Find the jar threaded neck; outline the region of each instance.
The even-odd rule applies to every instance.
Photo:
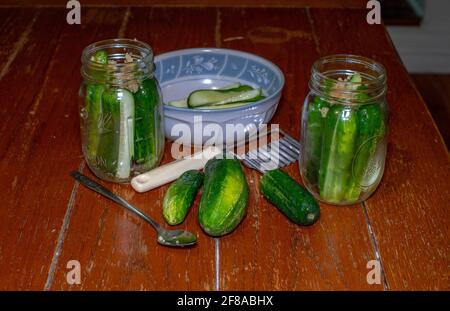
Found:
[[[130,81],[141,81],[152,77],[154,73],[153,53],[151,47],[145,43],[137,40],[125,39],[110,39],[93,43],[84,49],[81,58],[82,65],[81,70],[81,74],[85,80],[95,83],[107,83],[111,85],[120,86]],[[94,56],[99,51],[105,51],[108,56],[107,64],[97,62]]]
[[[351,105],[356,105],[377,100],[385,95],[387,83],[385,69],[381,64],[371,59],[362,56],[343,54],[336,54],[323,57],[316,61],[313,65],[311,71],[311,77],[309,82],[309,86],[312,92],[335,103],[343,103]],[[356,73],[362,78],[356,82],[351,79]]]

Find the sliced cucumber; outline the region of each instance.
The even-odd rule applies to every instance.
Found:
[[[120,105],[120,122],[119,145],[117,169],[116,176],[119,178],[129,178],[131,170],[131,164],[134,153],[134,99],[132,93],[124,89],[119,89],[117,92],[118,98]]]
[[[215,106],[244,101],[248,101],[261,95],[261,89],[252,89],[251,87],[244,85],[236,88],[225,90],[200,90],[192,92],[189,96],[187,101],[190,108],[192,108],[209,105],[211,106]]]
[[[241,83],[237,82],[236,83],[232,83],[228,85],[218,88],[220,90],[227,90],[236,88],[241,86]]]
[[[187,99],[182,99],[178,100],[173,100],[168,102],[167,104],[170,106],[182,108],[188,108]],[[241,83],[237,82],[236,83],[232,83],[228,85],[227,85],[217,89],[219,90],[227,90],[237,88],[241,86]]]
[[[222,109],[233,108],[242,106],[247,105],[254,102],[261,100],[265,98],[265,96],[261,95],[259,96],[254,98],[250,100],[237,102],[223,105],[213,106],[207,105],[209,106],[202,106],[194,108],[195,109],[199,110],[204,109],[211,109],[215,110]]]
[[[187,103],[187,99],[182,99],[178,100],[169,101],[167,104],[170,106],[182,108],[186,108],[188,107]]]

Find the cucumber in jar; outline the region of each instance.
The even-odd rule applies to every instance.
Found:
[[[163,131],[161,127],[160,96],[156,81],[152,79],[145,79],[141,84],[138,90],[134,93],[135,111],[134,156],[135,161],[138,171],[144,171],[153,168],[159,161],[162,155],[164,140]]]
[[[322,150],[319,173],[319,186],[321,198],[332,203],[340,203],[344,198],[351,175],[351,168],[354,155],[357,130],[357,113],[352,107],[341,105],[332,105],[328,111],[325,123],[322,141]]]
[[[305,150],[307,162],[306,165],[306,175],[310,183],[317,183],[318,179],[322,148],[322,142],[323,130],[325,122],[325,118],[330,106],[328,102],[316,95],[315,94],[313,100],[308,107],[306,127],[306,136],[307,134]]]
[[[90,159],[95,161],[97,156],[97,152],[99,141],[98,124],[99,118],[102,112],[102,95],[105,88],[103,84],[96,84],[88,82],[86,85],[85,107],[86,111],[85,130],[87,133],[86,140],[87,138],[86,147],[87,157]],[[95,53],[92,59],[93,61],[102,65],[106,65],[108,61],[108,55],[105,51],[101,50]],[[95,75],[99,76],[100,72]]]
[[[352,170],[351,179],[348,186],[346,194],[346,200],[353,201],[358,199],[364,186],[364,180],[370,168],[370,163],[375,155],[380,138],[384,136],[385,130],[384,112],[378,103],[369,103],[360,107],[357,113],[358,125],[358,132],[356,140],[356,145],[357,151],[352,166]],[[358,94],[358,98],[361,100],[367,100],[367,94]]]
[[[132,94],[128,90],[119,88],[106,88],[102,95],[102,113],[98,123],[99,135],[99,141],[96,164],[97,168],[103,171],[112,177],[120,180],[124,180],[130,177],[132,162],[134,151],[134,99]]]

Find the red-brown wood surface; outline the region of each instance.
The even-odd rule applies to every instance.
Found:
[[[106,2],[103,0],[84,0],[79,2],[84,6],[103,6],[107,7],[114,6],[155,6],[170,7],[174,6],[191,7],[273,7],[305,7],[334,8],[364,8],[367,2],[364,0],[303,0],[253,0],[110,0]],[[68,1],[64,0],[3,0],[0,6],[17,6],[21,7],[28,6],[37,6],[66,7]]]
[[[0,134],[0,187],[4,205],[0,211],[1,224],[0,233],[0,289],[146,289],[150,290],[281,289],[450,289],[450,255],[448,205],[449,192],[444,180],[449,173],[449,160],[445,146],[424,104],[411,82],[382,26],[368,26],[365,21],[365,11],[328,9],[220,8],[142,8],[83,8],[82,24],[77,26],[66,25],[64,9],[0,9],[0,96],[2,100]],[[361,54],[381,61],[387,68],[389,80],[388,98],[391,112],[389,153],[385,176],[379,190],[365,203],[351,207],[322,206],[322,217],[316,225],[306,228],[295,226],[261,197],[258,190],[259,174],[245,169],[251,190],[248,214],[239,228],[228,236],[218,239],[209,238],[199,228],[196,218],[198,197],[183,227],[199,234],[199,246],[186,250],[169,249],[157,245],[154,232],[149,226],[116,205],[74,182],[68,175],[71,170],[80,168],[92,177],[82,158],[79,139],[78,98],[80,55],[83,47],[94,41],[117,36],[135,38],[148,42],[154,47],[155,54],[188,47],[213,46],[239,49],[256,53],[277,63],[285,74],[286,82],[282,100],[273,121],[298,139],[300,132],[300,110],[306,93],[311,63],[320,56],[337,52]],[[161,222],[161,201],[167,186],[142,194],[136,194],[129,186],[103,183]],[[366,263],[373,259],[381,260],[384,276],[382,284],[368,285]],[[82,275],[80,286],[66,283],[67,262],[73,259],[81,261]],[[286,169],[295,179],[300,180],[297,163]],[[164,162],[171,161],[168,142]]]

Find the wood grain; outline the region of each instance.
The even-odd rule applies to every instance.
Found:
[[[387,165],[383,180],[377,192],[364,204],[371,223],[385,271],[389,288],[395,290],[450,289],[450,218],[448,217],[450,192],[446,181],[450,173],[450,165],[447,151],[440,135],[429,113],[402,64],[385,31],[382,26],[369,26],[365,21],[364,11],[324,10],[310,10],[321,53],[325,54],[340,53],[360,54],[378,60],[386,67],[388,79],[388,99],[390,110],[390,130]]]
[[[157,244],[155,232],[149,225],[133,216],[115,204],[82,187],[79,191],[71,220],[56,271],[52,289],[63,289],[116,290],[120,289],[141,290],[213,290],[215,279],[215,241],[203,234],[197,223],[197,210],[198,198],[185,223],[178,227],[190,230],[199,236],[198,246],[188,250],[162,247]],[[128,18],[127,25],[123,26],[123,33],[125,37],[137,38],[153,45],[155,54],[184,47],[197,46],[214,46],[214,28],[216,13],[215,9],[158,9],[132,9],[127,12]],[[130,186],[107,184],[108,187],[134,204],[163,224],[162,211],[162,200],[167,186],[139,195]],[[82,285],[68,285],[65,278],[66,264],[71,259],[79,260],[82,267]],[[167,143],[164,162],[171,161],[170,147]],[[183,32],[177,32],[172,36],[167,35],[171,29],[183,29]],[[202,23],[194,23],[193,20],[202,20]]]
[[[106,4],[104,0],[83,0],[81,2],[83,7],[90,6],[101,6],[105,7],[120,6],[148,6],[171,7],[259,7],[310,7],[333,8],[362,8],[366,6],[367,1],[361,0],[279,0],[274,1],[272,0],[108,0]],[[22,7],[37,6],[66,7],[67,1],[63,0],[3,0],[0,6],[17,6]]]
[[[380,285],[368,285],[366,281],[366,262],[375,258],[362,209],[358,206],[339,208],[323,205],[321,219],[317,224],[311,227],[301,227],[289,222],[277,209],[262,198],[259,192],[259,173],[246,169],[248,179],[251,190],[248,214],[243,224],[234,233],[220,239],[220,265],[221,277],[220,288],[224,290],[295,290],[334,289],[383,289]],[[286,84],[281,101],[276,114],[272,121],[298,139],[300,132],[300,116],[303,101],[307,93],[307,85],[311,66],[318,54],[306,10],[272,9],[230,9],[221,12],[221,24],[222,46],[253,52],[271,60],[281,68],[286,78]],[[298,163],[291,165],[285,170],[300,182]],[[241,20],[240,27],[233,27],[236,20]]]
[[[448,149],[450,148],[450,125],[448,121],[450,118],[450,74],[415,74],[411,76],[424,100],[443,137]]]
[[[73,183],[62,176],[73,158],[70,153],[75,149],[65,148],[64,141],[71,142],[70,137],[62,135],[71,121],[74,125],[76,120],[63,117],[72,110],[55,96],[58,92],[63,94],[62,85],[48,85],[56,79],[48,75],[52,68],[50,64],[62,29],[53,27],[53,23],[61,18],[61,10],[22,12],[15,12],[25,25],[17,25],[17,29],[23,33],[15,33],[15,25],[5,26],[16,38],[16,50],[11,50],[10,55],[14,55],[0,82],[0,96],[2,100],[0,133],[0,187],[4,204],[0,210],[0,217],[2,224],[0,231],[0,271],[2,278],[1,289],[43,289],[59,230]]]

